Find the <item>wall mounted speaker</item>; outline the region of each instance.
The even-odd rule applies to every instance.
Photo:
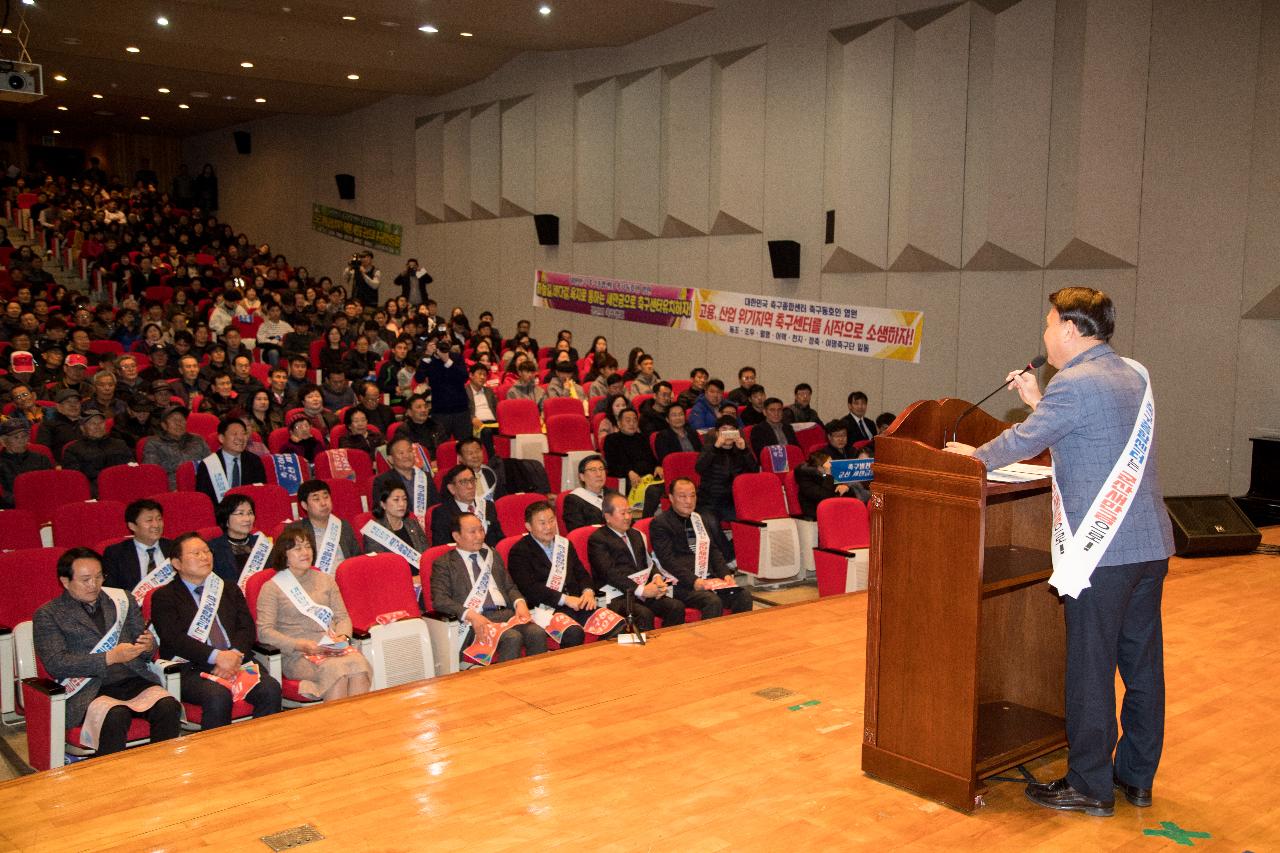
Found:
[[[542,246],[559,246],[559,217],[552,214],[534,214],[534,221],[538,242]]]
[[[348,174],[335,174],[335,180],[340,200],[354,200],[356,196],[355,181],[355,176]]]
[[[247,131],[233,131],[233,136],[236,149],[238,154],[247,155],[251,154],[251,134]]]
[[[769,253],[773,277],[777,279],[795,279],[800,277],[800,245],[797,241],[785,240],[770,240],[768,244]]]
[[[1261,543],[1261,533],[1228,495],[1201,495],[1197,496],[1166,497],[1165,502],[1173,527],[1176,555],[1187,556],[1251,552]]]

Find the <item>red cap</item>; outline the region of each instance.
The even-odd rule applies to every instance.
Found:
[[[76,367],[88,367],[88,359],[83,355],[78,353],[69,355],[65,362],[67,366]]]
[[[34,358],[30,352],[22,351],[15,351],[11,356],[11,370],[15,373],[32,373],[35,369]]]

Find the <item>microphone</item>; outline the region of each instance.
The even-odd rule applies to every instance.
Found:
[[[953,426],[951,441],[955,442],[958,428],[962,420],[997,393],[1008,385],[1010,379],[1006,378],[997,388],[965,410],[956,420]],[[1029,370],[1034,370],[1040,368],[1048,361],[1044,355],[1037,355],[1020,371],[1016,375],[1021,375]]]

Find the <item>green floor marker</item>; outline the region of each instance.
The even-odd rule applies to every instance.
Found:
[[[1161,829],[1143,829],[1143,835],[1166,837],[1183,846],[1194,846],[1194,838],[1208,839],[1212,836],[1208,833],[1181,829],[1176,823],[1168,821],[1161,821]]]
[[[792,706],[789,706],[788,710],[793,711],[799,711],[806,707],[813,706],[820,704],[819,700],[811,700]]]

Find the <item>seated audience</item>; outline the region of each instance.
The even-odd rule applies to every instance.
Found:
[[[637,628],[643,632],[654,628],[654,617],[662,618],[664,626],[682,625],[685,619],[685,604],[674,597],[670,578],[651,562],[643,535],[632,528],[631,511],[625,496],[611,491],[605,494],[603,501],[604,526],[594,531],[588,539],[588,563],[603,593],[611,593],[609,605],[615,612],[626,613],[628,602]]]
[[[823,422],[817,412],[810,405],[812,394],[812,387],[807,383],[803,382],[796,385],[794,389],[794,402],[784,410],[784,421],[789,424],[802,423],[809,423],[822,424]]]
[[[374,432],[370,431],[368,419],[365,412],[358,406],[352,406],[347,409],[343,417],[343,422],[347,429],[346,434],[339,439],[339,448],[350,450],[353,449],[365,453],[372,463],[382,442],[381,436]]]
[[[828,442],[823,450],[832,459],[849,459],[856,458],[857,452],[850,444],[848,440],[848,427],[845,419],[837,419],[827,423],[824,428],[826,433]]]
[[[716,431],[705,441],[695,467],[701,479],[698,495],[698,510],[709,512],[721,521],[730,521],[737,517],[733,500],[732,483],[740,475],[759,471],[758,458],[747,448],[738,428],[736,420],[731,416],[721,416]]]
[[[712,378],[707,381],[702,394],[695,401],[687,416],[691,426],[698,430],[710,430],[715,428],[716,422],[719,417],[719,410],[724,400],[724,385],[720,379]]]
[[[650,446],[648,437],[639,432],[638,415],[635,411],[628,409],[622,412],[618,419],[620,431],[607,437],[603,449],[608,475],[623,481],[629,491],[634,490],[645,476],[652,476],[657,480],[661,480],[662,470]],[[662,490],[660,483],[655,483],[645,490],[643,501],[645,518],[651,516],[656,509],[661,498]]]
[[[667,411],[674,402],[671,384],[663,380],[655,385],[653,398],[642,403],[639,409],[640,419],[640,431],[647,436],[663,431],[667,428]]]
[[[62,458],[63,469],[79,471],[89,480],[91,496],[96,498],[98,477],[101,471],[108,467],[134,462],[134,454],[126,444],[118,438],[107,434],[105,417],[102,411],[92,410],[84,413],[80,420],[80,437],[64,446]]]
[[[678,403],[671,403],[666,412],[666,428],[657,433],[655,440],[655,454],[660,463],[668,455],[675,452],[699,452],[702,448],[702,440],[697,430],[686,422],[685,409]]]
[[[388,471],[378,475],[373,480],[370,498],[371,503],[376,502],[375,497],[387,483],[397,482],[405,489],[409,505],[408,512],[422,522],[425,516],[427,508],[440,502],[440,496],[430,471],[421,467],[422,462],[410,439],[401,431],[387,444],[387,459],[391,467]]]
[[[222,498],[215,507],[215,518],[222,531],[221,535],[209,541],[208,545],[213,555],[213,571],[227,583],[239,585],[242,590],[251,576],[266,569],[272,543],[271,539],[263,532],[253,533],[256,523],[256,510],[254,502],[248,495],[230,494]]]
[[[708,591],[707,585],[715,580],[733,584],[733,571],[730,567],[721,543],[723,535],[718,535],[719,521],[713,515],[696,511],[697,489],[691,478],[680,477],[671,484],[670,493],[671,507],[657,514],[650,526],[649,536],[655,558],[667,573],[675,576],[674,596],[688,607],[699,610],[704,619],[721,615],[726,607],[734,614],[752,610],[752,600],[749,590],[735,585]]]
[[[433,458],[438,445],[447,439],[442,429],[431,417],[431,403],[428,397],[420,394],[416,394],[408,397],[404,419],[396,431],[396,435],[406,435],[416,444],[422,445]]]
[[[570,531],[589,525],[601,525],[605,522],[602,510],[607,473],[603,458],[598,453],[581,458],[578,465],[578,475],[580,486],[563,497],[564,503],[562,513],[566,529]]]
[[[333,514],[332,496],[329,487],[323,480],[311,479],[300,485],[297,495],[299,510],[303,518],[289,526],[308,529],[316,551],[313,564],[323,572],[332,575],[345,558],[362,554],[354,530],[349,522]]]
[[[393,409],[382,402],[382,392],[375,382],[363,381],[356,386],[357,402],[356,408],[365,414],[369,425],[385,436],[396,419]]]
[[[182,658],[180,692],[182,701],[200,706],[202,730],[230,725],[233,708],[232,685],[239,679],[251,677],[242,666],[252,662],[252,649],[258,633],[240,586],[213,573],[215,559],[208,545],[194,531],[180,535],[170,547],[169,560],[177,576],[173,581],[155,590],[151,598],[151,618],[159,639],[162,658]],[[241,698],[253,707],[253,717],[258,718],[281,711],[281,687],[264,668],[252,667],[254,683]]]
[[[484,448],[478,439],[470,437],[457,441],[456,448],[458,461],[472,470],[477,475],[477,498],[484,498],[494,501],[508,493],[505,481],[502,459],[497,459],[498,464],[490,465],[486,462]]]
[[[704,367],[694,367],[690,373],[690,386],[684,391],[680,393],[676,400],[687,413],[704,393],[709,379],[709,373]]]
[[[187,419],[190,411],[184,406],[170,405],[160,412],[158,433],[147,441],[143,455],[143,463],[158,465],[166,471],[171,489],[176,489],[176,471],[183,463],[199,461],[211,453],[203,437],[187,432]]]
[[[507,390],[506,399],[513,400],[532,400],[541,408],[547,392],[537,381],[536,370],[536,364],[531,360],[526,359],[518,364],[516,371],[518,379]]]
[[[738,370],[739,386],[728,392],[725,396],[730,402],[737,406],[744,406],[748,404],[751,392],[756,384],[756,371],[754,367],[744,366]]]
[[[764,403],[765,420],[751,429],[751,443],[752,451],[758,459],[761,451],[766,447],[777,445],[788,445],[799,446],[795,432],[791,425],[784,422],[784,409],[782,401],[777,398],[768,398]]]
[[[245,424],[239,417],[225,417],[219,421],[217,428],[219,448],[196,463],[195,489],[211,497],[211,501],[216,504],[223,498],[229,489],[244,485],[266,483],[265,467],[260,457],[247,451],[250,434]]]
[[[739,412],[739,419],[743,426],[752,426],[766,421],[764,409],[766,394],[764,387],[758,384],[752,386],[748,395],[747,405]]]
[[[0,508],[10,509],[14,507],[13,496],[14,484],[18,476],[31,471],[52,470],[55,466],[45,455],[28,449],[31,426],[21,415],[0,420],[0,440],[5,450],[0,455]]]
[[[827,498],[844,496],[857,497],[865,501],[864,495],[853,490],[861,484],[836,484],[831,475],[831,458],[824,450],[816,450],[810,454],[805,463],[796,468],[795,476],[800,504],[800,516],[809,520],[816,520],[818,504]],[[862,493],[866,492],[865,488],[859,488]]]
[[[69,443],[76,440],[80,437],[79,421],[82,413],[81,406],[81,396],[78,390],[65,388],[58,391],[53,398],[55,406],[51,411],[47,410],[37,429],[35,442],[50,449],[56,460],[61,460],[62,450]]]
[[[288,439],[281,448],[281,453],[294,453],[301,457],[306,459],[308,463],[314,462],[316,455],[325,449],[318,439],[313,436],[312,429],[312,422],[306,414],[304,410],[296,409],[289,412],[286,416],[286,427],[288,431]]]
[[[123,750],[134,717],[147,719],[152,743],[179,736],[182,705],[167,693],[145,663],[155,654],[155,639],[144,623],[138,606],[129,594],[117,588],[104,588],[101,558],[91,548],[70,548],[58,558],[56,571],[64,593],[35,610],[33,618],[34,649],[52,679],[61,681],[68,694],[65,712],[66,729],[82,727],[81,741],[102,756]],[[110,648],[104,652],[93,651],[107,637]]]
[[[106,586],[132,591],[153,572],[168,562],[168,550],[173,541],[163,537],[164,525],[162,505],[151,499],[137,499],[126,506],[124,517],[132,537],[104,548],[102,559]],[[172,576],[167,572],[152,579],[158,583],[166,583]]]
[[[600,606],[593,579],[566,538],[559,536],[554,509],[544,500],[528,505],[524,514],[527,533],[510,550],[508,560],[511,577],[525,599],[536,608],[544,608],[566,615],[576,623],[566,629],[558,642],[561,647],[580,646],[585,640],[583,627]],[[600,635],[609,639],[624,627],[619,621]]]
[[[484,542],[491,546],[496,546],[503,536],[498,521],[494,500],[477,496],[477,476],[470,468],[460,462],[442,477],[442,486],[448,494],[432,514],[431,541],[440,545],[451,541],[455,518],[465,513],[474,516],[484,529]]]
[[[515,616],[529,618],[529,609],[524,598],[507,572],[502,560],[493,547],[485,547],[486,531],[484,524],[472,513],[464,512],[451,516],[450,538],[458,546],[436,559],[432,565],[430,588],[432,603],[436,611],[467,623],[469,629],[459,645],[464,650],[474,641],[476,633],[491,623],[499,625]],[[514,626],[502,633],[492,658],[493,663],[516,659],[523,650],[527,656],[546,652],[546,632],[531,621]]]
[[[420,523],[409,511],[410,501],[407,491],[399,480],[384,480],[375,490],[372,511],[373,518],[361,530],[366,552],[373,553],[391,552],[406,558],[414,575],[418,575],[421,556],[428,548],[427,536]]]
[[[866,417],[868,405],[868,398],[866,394],[860,391],[853,391],[847,396],[848,414],[841,419],[846,423],[851,444],[857,444],[861,442],[873,440],[877,434],[877,429],[874,421]]]
[[[299,691],[308,698],[330,701],[369,692],[373,673],[366,659],[350,642],[352,625],[339,589],[331,574],[313,569],[316,547],[308,525],[286,527],[273,546],[268,565],[275,573],[271,580],[263,585],[257,604],[257,627],[259,639],[264,643],[279,648],[282,653],[282,673],[287,678],[299,680]]]
[[[655,387],[661,378],[654,368],[654,360],[652,356],[646,353],[641,355],[636,361],[638,370],[627,393],[628,399],[633,400],[638,396],[654,393]]]

